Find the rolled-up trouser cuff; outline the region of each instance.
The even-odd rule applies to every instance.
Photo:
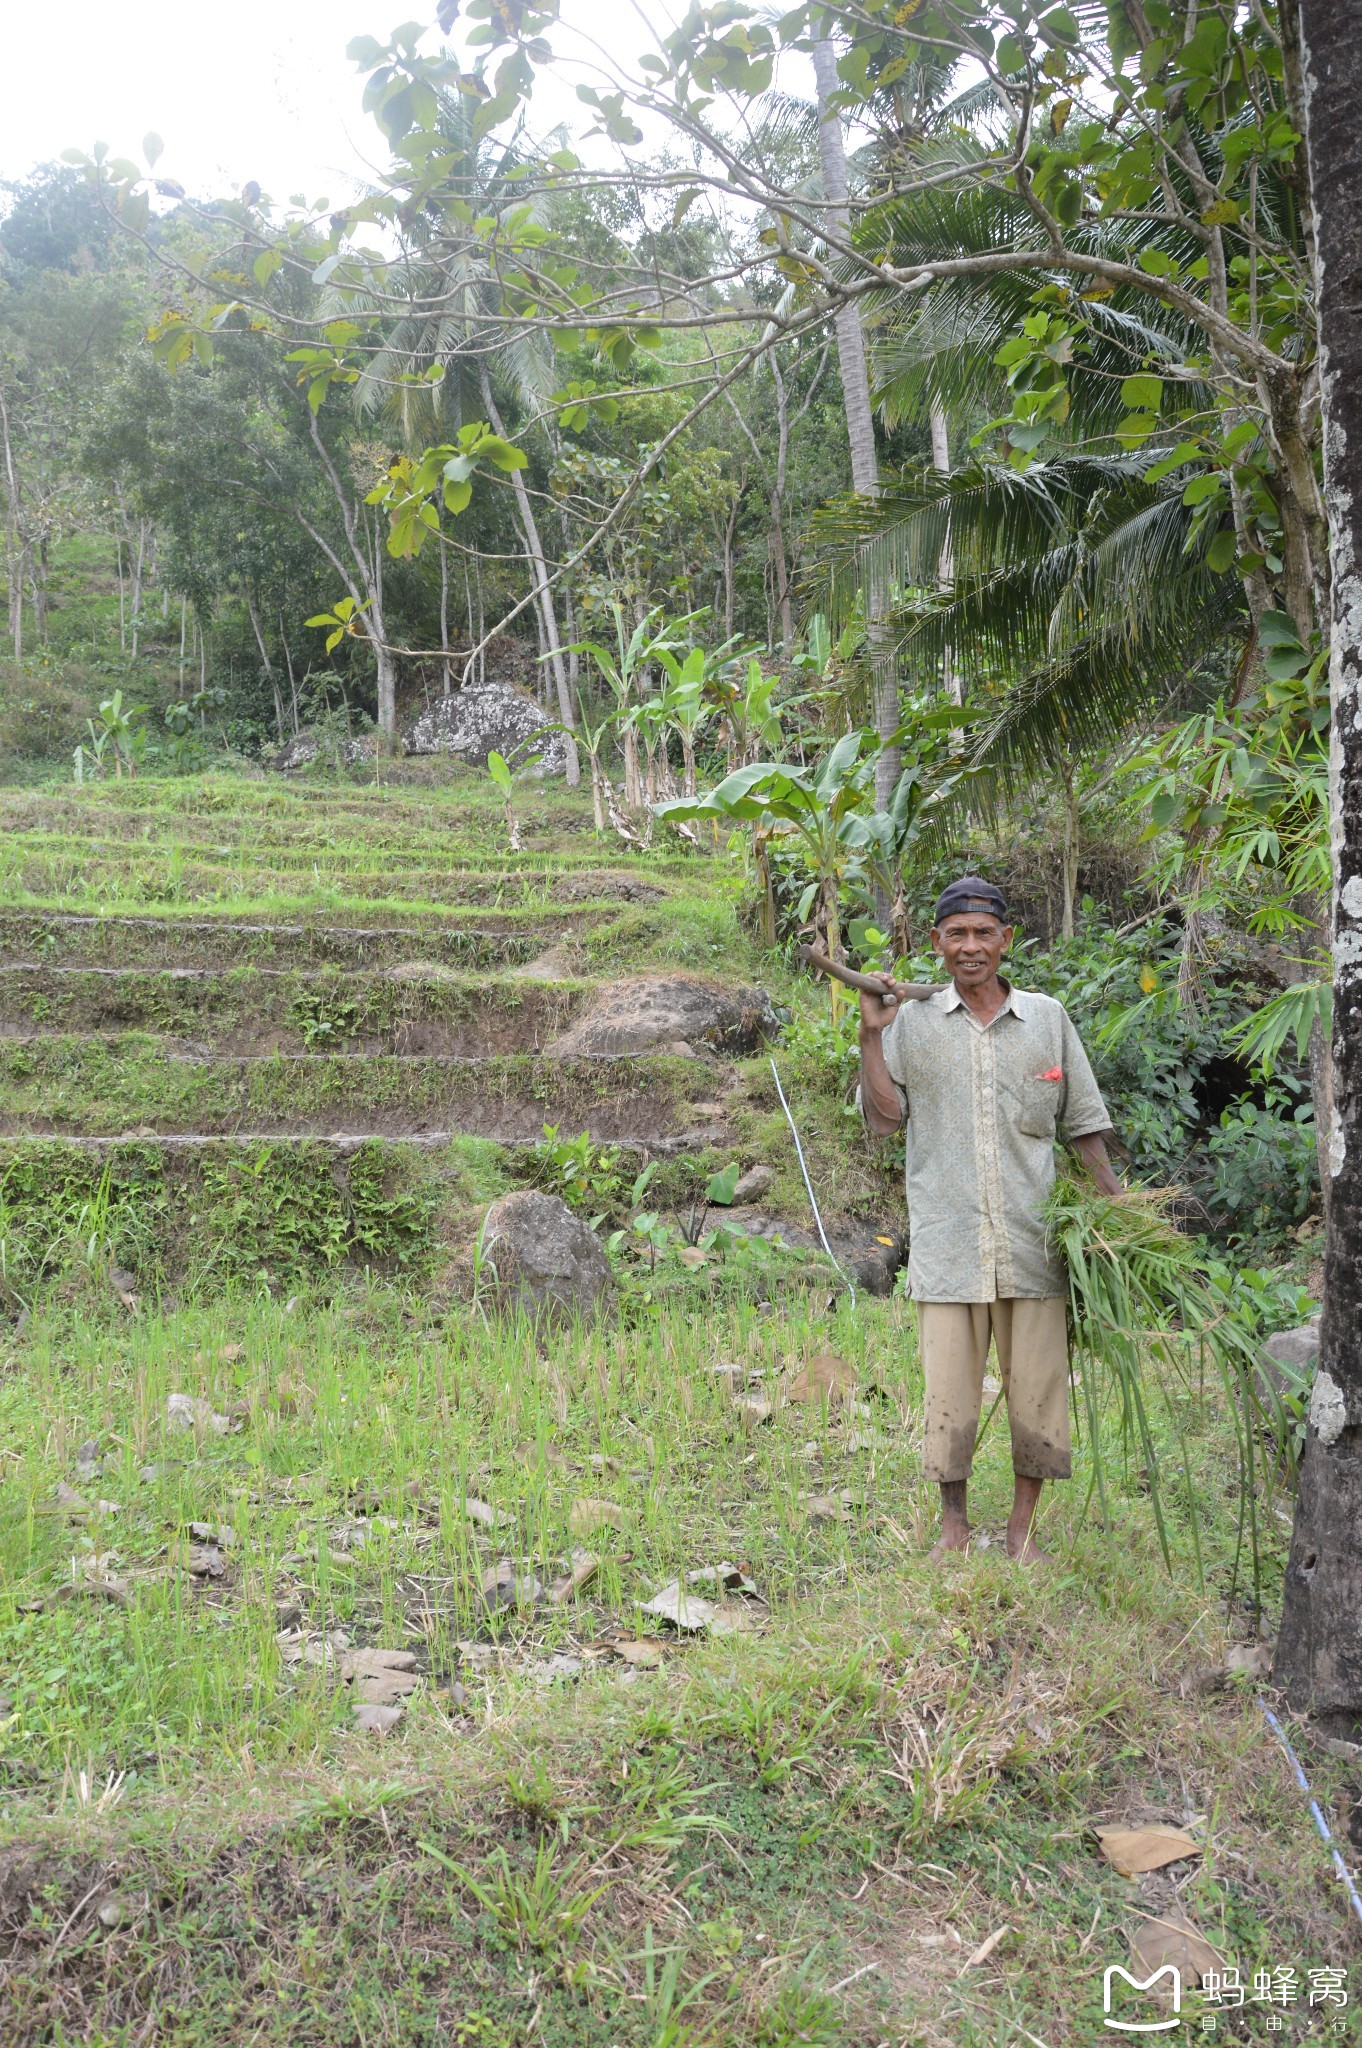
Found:
[[[1014,1472],[1021,1478],[1068,1479],[1071,1471],[1068,1405],[1068,1357],[1066,1303],[1061,1296],[1038,1299],[1012,1298],[986,1303],[917,1303],[924,1382],[924,1476],[939,1483],[960,1483],[970,1476],[981,1409],[984,1373],[991,1341],[994,1347],[1007,1400]]]

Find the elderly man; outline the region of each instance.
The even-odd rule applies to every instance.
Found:
[[[1014,933],[1001,891],[971,875],[947,887],[937,903],[931,941],[952,979],[925,1001],[894,1002],[887,975],[884,994],[860,995],[861,1108],[869,1130],[888,1135],[907,1123],[906,1189],[910,1224],[909,1281],[917,1309],[925,1384],[924,1471],[940,1484],[944,1523],[932,1559],[968,1547],[967,1490],[980,1414],[984,1373],[991,1338],[1007,1399],[1016,1490],[1006,1535],[1008,1555],[1029,1564],[1043,1557],[1032,1532],[1044,1480],[1070,1476],[1066,1270],[1047,1244],[1042,1211],[1055,1176],[1054,1141],[1060,1124],[1104,1192],[1120,1195],[1103,1140],[1111,1122],[1074,1026],[1059,1001],[1012,987],[999,970]]]

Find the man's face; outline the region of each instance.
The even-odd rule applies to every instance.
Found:
[[[953,979],[963,988],[983,986],[998,974],[1001,961],[1012,940],[1013,929],[988,912],[970,911],[949,915],[940,926],[933,927],[931,935],[934,948],[941,957]]]

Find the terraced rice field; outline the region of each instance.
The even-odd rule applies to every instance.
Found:
[[[936,1509],[914,1447],[921,1383],[907,1304],[850,1292],[820,1253],[767,1064],[767,1030],[825,1001],[752,943],[725,852],[628,854],[593,840],[587,803],[550,787],[524,795],[525,854],[510,858],[490,791],[472,776],[427,789],[212,777],[0,797],[0,2038],[9,2043],[556,2048],[1009,2048],[1103,2039],[1102,1979],[1144,1929],[1188,1922],[1239,1968],[1347,1966],[1357,1952],[1331,1868],[1227,1647],[1259,1626],[1235,1576],[1228,1423],[1205,1390],[1181,1389],[1163,1456],[1187,1459],[1207,1507],[1199,1544],[1175,1526],[1173,1576],[1161,1566],[1146,1482],[1112,1418],[1045,1509],[1050,1571],[1019,1574],[996,1542],[1011,1485],[1003,1429],[986,1427],[976,1478],[980,1549],[943,1573],[923,1563]],[[487,1202],[519,1184],[567,1185],[544,1125],[584,1163],[575,1198],[613,1242],[617,1293],[600,1323],[539,1332],[499,1317],[478,1234]],[[893,1165],[847,1117],[841,1078],[774,1038],[844,1267],[902,1251]],[[587,1056],[555,1049],[622,979],[679,975],[773,1008],[722,1042]],[[768,1169],[744,1235],[685,1241],[709,1176],[730,1162]],[[1170,1867],[1129,1880],[1097,1852],[1096,1824],[1186,1827],[1195,1847]],[[1346,1761],[1311,1752],[1314,1788],[1345,1836],[1356,1802]],[[671,1583],[711,1618],[679,1629],[649,1604]],[[1267,1600],[1279,1574],[1283,1503],[1264,1501]],[[1090,1486],[1102,1456],[1114,1526],[1104,1530]]]

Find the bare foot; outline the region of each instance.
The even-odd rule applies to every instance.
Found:
[[[1036,1543],[1030,1524],[1015,1530],[1010,1522],[1006,1530],[1005,1545],[1008,1557],[1014,1561],[1028,1565],[1041,1565],[1050,1563],[1050,1555]]]
[[[1007,1555],[1013,1560],[1030,1566],[1049,1562],[1047,1555],[1036,1543],[1033,1532],[1042,1489],[1042,1480],[1032,1477],[1016,1474],[1014,1488],[1014,1499],[1006,1530],[1005,1543]]]
[[[969,1548],[971,1532],[968,1523],[949,1520],[944,1523],[941,1535],[927,1555],[927,1562],[940,1563],[947,1555],[965,1553]]]

